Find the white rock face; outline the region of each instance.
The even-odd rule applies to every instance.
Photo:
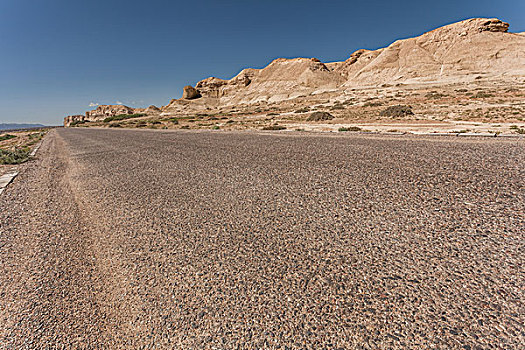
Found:
[[[509,24],[497,19],[474,18],[441,27],[414,38],[399,40],[384,48],[373,51],[362,49],[352,53],[347,61],[324,63],[314,58],[276,59],[263,69],[245,69],[232,79],[227,80],[211,77],[197,83],[195,88],[204,97],[193,101],[191,106],[181,104],[180,100],[174,100],[162,110],[167,112],[191,108],[199,109],[205,106],[215,106],[234,105],[242,102],[255,103],[263,101],[277,102],[322,91],[341,91],[341,95],[349,88],[371,86],[379,86],[385,84],[442,82],[447,83],[471,81],[480,76],[484,78],[525,77],[525,35],[508,32]]]

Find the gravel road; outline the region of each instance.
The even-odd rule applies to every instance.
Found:
[[[22,165],[20,174],[0,198],[0,349],[405,349],[516,349],[525,347],[525,143],[513,140],[393,136],[283,134],[130,130],[58,129],[47,134],[36,160]]]

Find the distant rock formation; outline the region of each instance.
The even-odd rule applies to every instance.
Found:
[[[131,114],[136,113],[136,109],[123,105],[99,105],[96,109],[86,112],[85,115],[74,115],[68,116],[64,118],[64,126],[67,127],[71,126],[71,124],[92,121],[101,121],[108,117],[123,114]]]
[[[67,127],[71,126],[72,124],[81,123],[85,121],[86,119],[87,118],[83,115],[71,115],[64,118],[64,126]]]
[[[96,109],[86,112],[86,120],[94,121],[103,119],[112,116],[123,114],[133,114],[135,111],[135,109],[124,105],[99,105]]]

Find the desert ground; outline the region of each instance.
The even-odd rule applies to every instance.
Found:
[[[20,130],[14,131],[4,130],[0,131],[0,176],[9,171],[17,168],[17,164],[29,160],[31,152],[41,140],[48,130],[49,129],[42,129]]]
[[[407,348],[518,349],[525,345],[523,229],[525,225],[524,141],[507,138],[253,131],[130,130],[69,128],[50,131],[34,160],[20,165],[20,173],[0,198],[0,347],[6,349],[38,348],[247,349],[351,349]]]
[[[499,135],[512,134],[516,135],[525,134],[525,85],[520,81],[503,81],[479,79],[473,82],[449,84],[403,84],[370,88],[354,89],[343,94],[339,91],[323,91],[290,100],[271,103],[266,102],[228,107],[208,107],[197,109],[194,101],[179,101],[187,104],[187,110],[182,110],[176,113],[145,113],[132,118],[122,120],[109,118],[105,120],[91,121],[71,125],[75,127],[104,127],[170,129],[213,129],[240,130],[269,128],[291,131],[296,130],[318,132],[338,132],[346,129],[367,132],[424,134],[429,133],[471,133]],[[329,120],[310,120],[311,115],[316,112],[325,112],[330,114]],[[388,110],[397,106],[406,107],[400,110]]]

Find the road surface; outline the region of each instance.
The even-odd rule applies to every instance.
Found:
[[[460,348],[464,349],[519,348],[525,347],[525,255],[524,248],[525,204],[524,178],[525,150],[523,142],[514,140],[390,136],[282,134],[129,130],[57,129],[47,134],[36,160],[23,165],[17,178],[0,197],[0,349],[82,348],[87,349],[297,349]]]

